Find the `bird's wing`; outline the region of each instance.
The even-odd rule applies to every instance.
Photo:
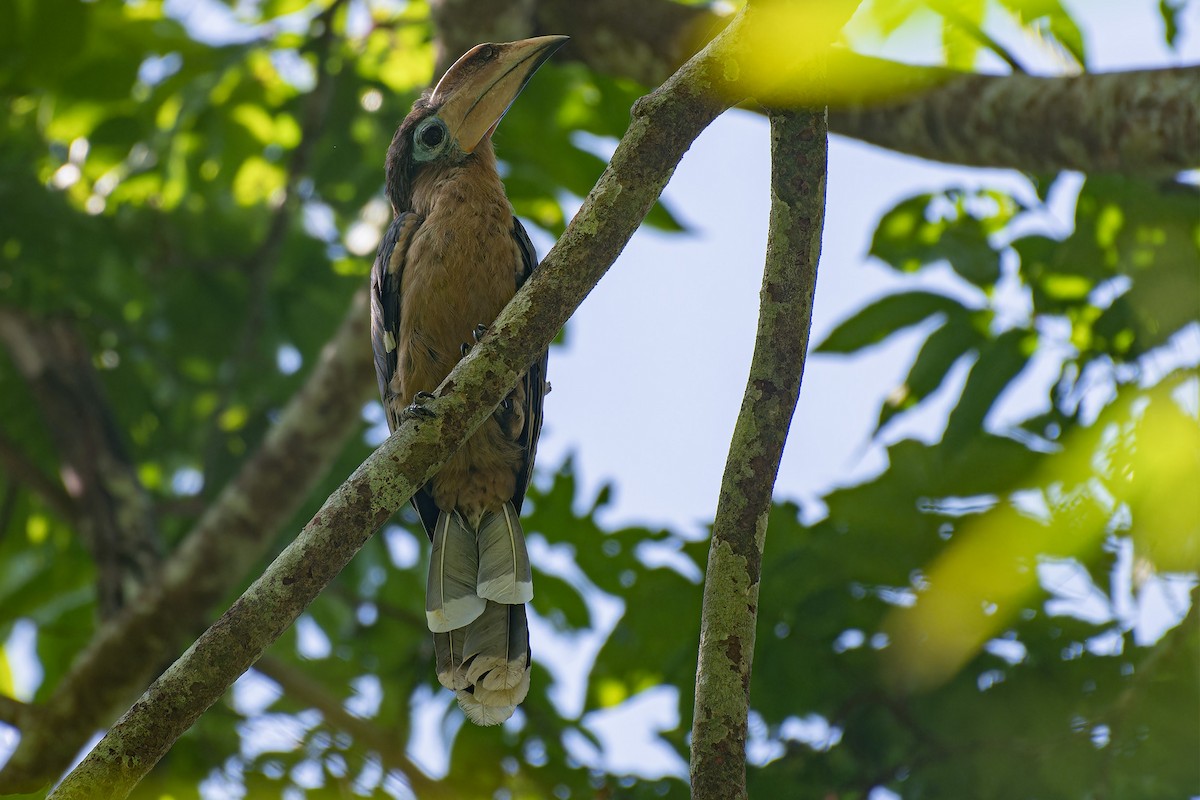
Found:
[[[523,460],[517,476],[516,490],[513,499],[513,504],[519,514],[527,487],[531,478],[538,440],[543,421],[543,401],[546,389],[548,349],[529,368],[524,376],[525,414],[525,424],[518,439],[523,451]],[[518,287],[524,283],[538,265],[538,259],[533,245],[520,221],[514,215],[512,235],[521,253],[523,265],[518,277]]]
[[[381,242],[371,270],[371,335],[376,373],[381,397],[390,430],[394,430],[399,421],[399,409],[391,384],[398,368],[397,348],[399,341],[402,279],[408,248],[414,234],[424,220],[418,214],[406,212],[397,216],[389,226]],[[427,533],[431,538],[438,515],[438,510],[427,488],[423,487],[414,494],[411,502],[418,512]]]

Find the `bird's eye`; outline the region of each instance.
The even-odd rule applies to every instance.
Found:
[[[443,126],[439,123],[435,121],[424,128],[419,134],[420,142],[428,148],[433,149],[437,148],[442,142],[445,136],[445,131]]]

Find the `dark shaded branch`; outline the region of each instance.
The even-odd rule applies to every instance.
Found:
[[[4,488],[3,494],[0,498],[0,543],[2,543],[8,531],[9,526],[15,513],[17,499],[19,492],[19,484],[10,480]]]
[[[435,33],[435,51],[434,76],[440,76],[462,54],[478,43],[488,41],[514,41],[532,36],[534,0],[430,0],[430,13]]]
[[[102,618],[109,618],[135,597],[153,575],[160,560],[161,545],[150,499],[140,481],[92,363],[92,354],[69,320],[60,318],[40,320],[14,309],[4,308],[0,310],[0,338],[36,399],[49,434],[62,462],[60,470],[73,513],[69,518],[97,568],[97,606]]]
[[[13,755],[0,774],[0,794],[34,791],[60,774],[94,731],[108,724],[122,708],[144,690],[161,664],[174,655],[210,621],[210,609],[241,581],[266,550],[285,522],[291,517],[361,423],[360,410],[374,382],[368,331],[365,287],[355,297],[341,326],[326,346],[301,390],[291,399],[259,447],[212,504],[180,546],[165,561],[157,579],[122,613],[100,628],[45,703],[43,723],[25,732]]]
[[[685,5],[665,0],[600,0],[594,3],[575,0],[431,0],[431,15],[436,33],[435,75],[439,75],[461,54],[479,42],[514,40],[542,34],[568,34],[573,40],[555,59],[574,59],[603,74],[633,79],[647,86],[658,86],[727,26],[733,17],[699,5]]]
[[[407,732],[382,728],[347,711],[343,703],[331,695],[321,683],[296,666],[267,654],[256,663],[254,669],[278,684],[287,696],[301,704],[317,709],[329,725],[348,734],[363,747],[377,753],[384,769],[401,772],[415,796],[422,798],[448,798],[452,795],[440,784],[430,778],[407,756],[405,743]]]
[[[262,356],[260,339],[266,320],[270,281],[296,217],[300,203],[298,185],[307,172],[316,143],[323,132],[335,86],[335,76],[329,67],[330,53],[334,43],[334,16],[347,0],[333,0],[329,7],[314,19],[313,24],[320,30],[312,46],[316,64],[316,84],[304,99],[301,111],[299,142],[290,155],[283,197],[271,216],[266,234],[255,250],[242,260],[242,267],[249,275],[250,284],[245,316],[234,346],[221,372],[222,386],[211,420],[217,421],[229,407],[242,375]],[[224,439],[215,422],[208,437],[203,458],[203,476],[211,478],[213,464]]]
[[[746,797],[745,741],[762,556],[774,482],[798,396],[806,355],[821,242],[826,188],[827,129],[825,112],[771,112],[772,169],[770,226],[755,348],[747,386],[729,450],[714,523],[704,588],[691,758],[692,797],[698,800],[732,800]]]
[[[741,25],[732,28],[657,90],[634,105],[632,122],[603,175],[558,243],[479,343],[451,372],[427,407],[437,415],[431,420],[408,420],[342,485],[266,571],[196,643],[158,679],[53,793],[56,798],[124,797],[198,717],[244,672],[339,572],[373,532],[389,518],[494,409],[613,262],[661,192],[679,159],[702,129],[730,104],[744,97],[744,86],[724,66],[725,48],[737,48],[742,42]]]
[[[632,79],[648,86],[659,84],[724,28],[731,18],[703,6],[643,0],[610,0],[582,3],[565,0],[538,0],[536,11],[536,28],[539,33],[566,33],[574,38],[564,55],[582,61],[597,72]]]
[[[76,514],[74,503],[61,484],[49,476],[21,450],[19,446],[0,431],[0,466],[14,482],[23,485],[39,498],[49,509],[66,521],[70,522],[75,520]]]
[[[19,730],[24,730],[35,720],[40,710],[39,706],[23,702],[10,697],[0,695],[0,722],[11,725]]]

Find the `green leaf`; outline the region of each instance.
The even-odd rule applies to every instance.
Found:
[[[950,3],[944,0],[940,2],[931,2],[930,6],[943,16],[942,35],[943,50],[946,66],[965,71],[971,71],[975,65],[979,51],[987,42],[987,36],[982,34],[982,26],[987,8],[986,0],[956,0]]]
[[[886,37],[897,30],[903,24],[919,9],[921,4],[915,0],[893,0],[889,2],[874,2],[869,5],[869,18],[875,24],[882,35]]]
[[[1080,66],[1086,66],[1086,51],[1082,32],[1072,17],[1059,0],[1000,0],[1001,4],[1008,9],[1020,24],[1036,36],[1046,36],[1051,38]]]
[[[931,263],[946,260],[963,277],[975,285],[986,288],[995,283],[1000,277],[1000,254],[989,242],[989,234],[1003,227],[1022,206],[1010,196],[999,192],[964,192],[960,190],[949,190],[942,195],[922,194],[904,200],[884,215],[875,231],[870,252],[900,272],[914,272]]]
[[[968,310],[956,299],[940,294],[922,291],[912,291],[887,296],[862,309],[836,327],[817,347],[815,352],[849,354],[881,342],[903,329],[919,323],[936,314],[964,315]]]
[[[1173,49],[1176,48],[1179,31],[1179,18],[1188,0],[1159,0],[1159,11],[1164,24],[1164,39],[1167,45]]]
[[[313,5],[312,0],[268,0],[262,5],[261,16],[262,20],[268,20],[294,13],[300,11]]]
[[[1177,182],[1156,182],[1109,176],[1090,176],[1076,203],[1075,231],[1061,242],[1036,234],[1016,240],[1012,246],[1020,257],[1020,275],[1030,288],[1035,314],[1067,315],[1073,326],[1073,344],[1085,354],[1102,353],[1118,361],[1129,361],[1162,344],[1200,316],[1194,299],[1200,291],[1200,221],[1194,210],[1200,202],[1200,189]],[[1131,280],[1129,289],[1106,308],[1095,306],[1094,290],[1119,275]],[[1111,291],[1119,291],[1113,283],[1107,283]]]
[[[538,571],[534,581],[536,589],[532,605],[537,612],[548,619],[560,631],[587,629],[591,623],[589,610],[580,593],[575,587],[559,577]]]
[[[687,228],[663,202],[656,202],[651,208],[644,219],[645,223],[651,227],[673,233],[687,232]]]
[[[983,424],[988,414],[1012,380],[1016,378],[1028,363],[1036,344],[1036,334],[1028,330],[1014,329],[1002,334],[981,348],[979,357],[970,372],[958,404],[950,414],[942,441],[943,448],[951,456],[959,454],[971,440],[983,434]]]
[[[965,310],[948,315],[947,322],[931,334],[917,355],[904,383],[887,398],[881,409],[875,432],[879,431],[895,416],[917,406],[941,386],[950,370],[960,359],[980,346],[983,340]]]

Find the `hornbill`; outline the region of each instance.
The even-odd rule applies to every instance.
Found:
[[[386,156],[386,189],[395,215],[381,242],[372,270],[372,343],[377,377],[390,430],[411,416],[431,413],[421,405],[504,307],[538,264],[534,248],[504,193],[490,136],[531,75],[567,40],[566,36],[544,36],[515,42],[479,44],[457,60],[434,87],[419,98],[394,135]],[[531,664],[525,603],[532,598],[531,570],[518,517],[531,474],[542,417],[547,353],[543,353],[495,412],[412,499],[433,546],[426,593],[426,617],[434,638],[438,680],[456,693],[465,714],[476,724],[493,725],[508,719],[528,692]]]

